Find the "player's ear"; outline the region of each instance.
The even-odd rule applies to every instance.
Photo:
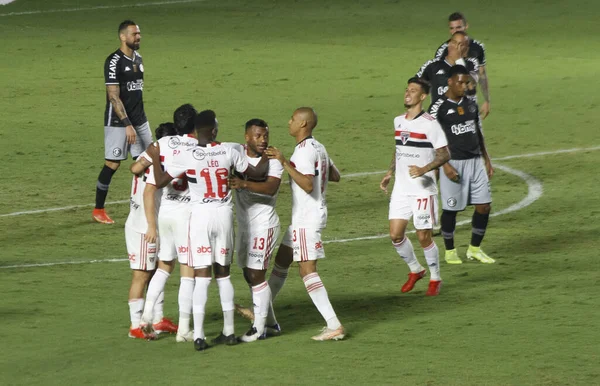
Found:
[[[428,94],[422,93],[420,97],[420,101],[424,101],[426,99],[427,95]]]

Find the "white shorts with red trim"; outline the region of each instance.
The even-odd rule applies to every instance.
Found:
[[[421,230],[424,229],[432,229],[437,222],[438,212],[437,195],[421,196],[392,195],[389,208],[389,220],[396,219],[410,220],[412,216],[415,229]]]
[[[144,238],[144,234],[136,231],[125,225],[125,235],[127,251],[131,269],[136,270],[151,271],[156,268],[157,254],[157,244],[152,243],[152,244],[147,243]]]
[[[214,263],[224,266],[231,265],[234,245],[233,210],[231,206],[208,207],[204,204],[202,208],[196,208],[192,209],[189,223],[188,240],[189,249],[187,265],[197,268],[210,266]]]
[[[273,253],[280,230],[280,226],[258,229],[247,228],[241,230],[239,226],[236,238],[236,243],[237,263],[240,268],[249,268],[255,270],[265,270],[268,268],[270,259]]]
[[[281,243],[293,249],[293,260],[298,262],[321,259],[325,257],[325,254],[321,237],[321,229],[311,228],[302,228],[291,225],[287,230]]]
[[[159,260],[164,261],[173,261],[176,257],[181,264],[188,264],[188,233],[190,212],[190,208],[183,207],[179,209],[161,210],[158,217],[158,232],[160,239],[160,245],[158,255]]]

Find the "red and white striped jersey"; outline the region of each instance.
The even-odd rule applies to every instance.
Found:
[[[245,227],[252,227],[258,230],[272,228],[279,225],[279,218],[275,209],[277,197],[277,192],[274,196],[252,192],[246,189],[238,189],[236,192],[236,212],[238,223]],[[274,158],[269,161],[269,166],[266,178],[271,177],[282,179],[283,168],[280,162]],[[260,162],[260,158],[252,158],[247,155],[247,151],[245,146],[239,145],[238,150],[247,159],[249,163],[255,166]]]
[[[161,189],[161,207],[166,210],[174,210],[188,206],[191,199],[187,178],[183,172],[182,174],[174,178],[168,185]],[[173,168],[173,160],[179,154],[197,146],[197,140],[187,135],[177,136],[169,136],[159,139],[161,167],[167,172]],[[154,173],[151,165],[150,171],[147,175],[146,183],[155,185]]]
[[[394,123],[396,150],[395,154],[396,162],[395,180],[393,194],[410,195],[428,195],[437,194],[437,186],[435,172],[431,171],[418,178],[412,178],[409,173],[409,165],[415,165],[421,168],[433,161],[435,157],[435,149],[441,148],[448,145],[446,137],[438,122],[426,112],[422,112],[412,120],[406,120],[406,114],[396,117]]]
[[[172,166],[167,172],[172,177],[177,177],[185,173],[190,189],[191,203],[195,205],[228,206],[232,205],[231,199],[232,195],[228,185],[228,178],[233,170],[243,174],[249,166],[247,159],[229,144],[222,144],[217,141],[203,146],[198,145],[174,156]]]
[[[296,145],[294,152],[290,159],[290,164],[297,169],[301,174],[313,176],[313,189],[311,193],[307,193],[290,177],[290,183],[292,195],[292,226],[297,227],[322,229],[325,228],[327,221],[327,210],[326,193],[329,175],[329,169],[331,161],[324,146],[312,137],[308,137]]]
[[[130,211],[127,219],[125,225],[135,231],[144,234],[147,232],[147,220],[145,214],[143,195],[146,184],[147,177],[151,171],[147,168],[142,176],[133,175],[130,197]],[[156,207],[157,211],[160,203],[158,194],[155,197]],[[144,151],[141,156],[145,158],[149,158]]]

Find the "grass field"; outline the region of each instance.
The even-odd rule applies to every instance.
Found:
[[[119,0],[20,0],[0,8],[0,85],[0,140],[6,151],[0,155],[0,319],[5,327],[0,340],[0,384],[308,384],[553,385],[600,384],[599,282],[598,245],[600,214],[598,171],[600,132],[597,127],[599,50],[598,3],[591,1],[464,1],[459,5],[437,0],[417,3],[402,1],[256,1],[210,0],[153,4],[154,0],[136,0],[138,6],[127,7]],[[494,213],[482,247],[498,261],[495,265],[442,266],[443,290],[437,298],[424,298],[426,282],[407,295],[399,292],[408,271],[386,238],[359,239],[387,233],[387,198],[378,189],[381,173],[347,177],[329,189],[329,224],[324,233],[328,258],[318,265],[332,303],[351,336],[346,341],[317,343],[309,339],[323,324],[294,268],[275,308],[285,334],[255,344],[219,347],[200,353],[168,336],[153,343],[128,339],[127,293],[131,274],[125,259],[123,228],[129,205],[116,203],[106,207],[118,224],[107,226],[91,223],[91,206],[17,215],[13,213],[92,204],[103,155],[103,60],[118,47],[116,28],[121,20],[132,17],[141,27],[145,74],[145,106],[152,127],[169,120],[176,106],[190,101],[199,109],[212,108],[218,113],[222,141],[242,141],[243,122],[256,116],[271,123],[271,143],[290,153],[295,143],[287,133],[287,119],[297,106],[312,105],[321,115],[315,136],[324,143],[344,175],[385,170],[393,147],[391,120],[401,112],[405,82],[447,37],[446,16],[459,7],[470,20],[470,34],[486,44],[493,110],[484,124],[488,147],[499,167],[493,181]],[[207,310],[207,335],[218,335],[222,322],[217,287],[212,285]],[[130,176],[123,167],[113,178],[108,201],[128,200]],[[177,316],[177,274],[167,283],[165,314]],[[281,190],[277,209],[284,225],[290,221],[290,193],[287,184]],[[249,303],[249,293],[238,268],[232,274],[238,302]],[[464,256],[470,237],[470,227],[458,227],[457,246]],[[243,334],[249,325],[236,318],[236,333]],[[458,219],[469,220],[470,209]]]

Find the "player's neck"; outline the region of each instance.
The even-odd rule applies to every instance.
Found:
[[[246,153],[248,157],[253,158],[258,158],[262,156],[262,155],[257,153],[251,149],[251,147],[246,145]]]
[[[305,131],[300,133],[295,137],[297,144],[302,142],[306,139],[310,137],[312,137],[312,132],[309,131]]]
[[[134,50],[128,47],[127,44],[123,43],[124,44],[121,44],[120,50],[122,51],[124,55],[130,58],[134,58],[133,57]]]
[[[463,98],[462,97],[458,97],[450,92],[449,91],[445,94],[447,98],[448,99],[456,103],[461,102],[459,101]]]
[[[405,118],[408,120],[412,120],[423,112],[422,105],[420,103],[411,107],[410,107],[406,110],[406,114]]]

